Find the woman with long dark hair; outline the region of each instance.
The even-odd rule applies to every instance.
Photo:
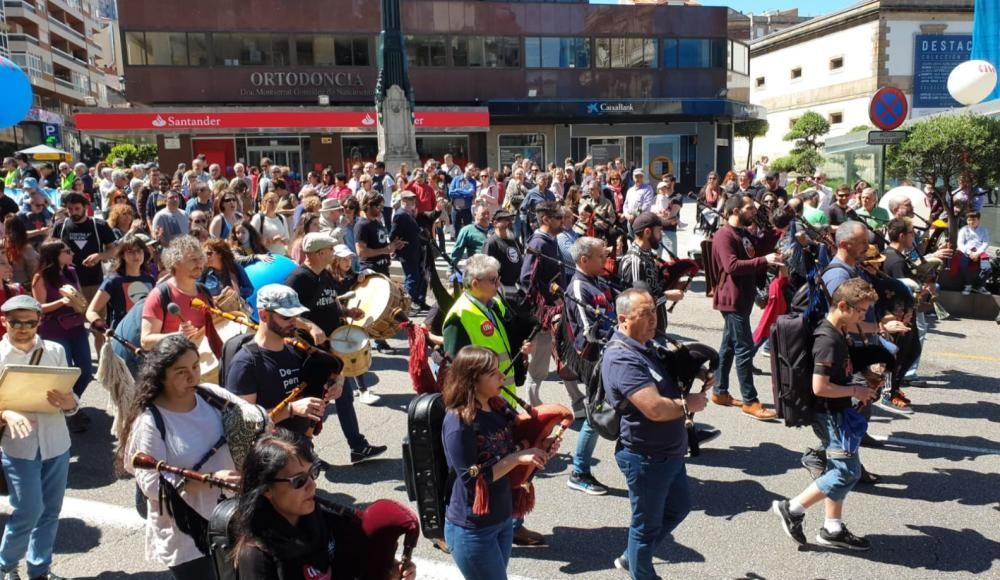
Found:
[[[252,264],[259,260],[267,262],[273,261],[273,257],[269,254],[267,249],[264,245],[259,233],[251,224],[249,220],[243,220],[234,225],[227,240],[237,262],[244,266]]]
[[[225,292],[234,292],[245,300],[253,293],[253,287],[242,266],[237,264],[232,250],[227,242],[223,240],[209,240],[202,243],[206,258],[206,267],[199,280],[209,291],[213,297],[218,297]]]
[[[230,191],[226,191],[216,198],[216,202],[213,211],[214,216],[209,226],[209,232],[212,238],[227,240],[234,227],[243,219],[241,215],[238,211],[239,199],[236,193]]]
[[[349,579],[362,578],[377,580],[415,577],[415,567],[411,562],[405,570],[393,560],[394,544],[374,545],[364,536],[359,515],[352,509],[316,501],[316,481],[321,469],[309,440],[279,427],[274,432],[259,439],[245,461],[239,503],[232,524],[236,539],[232,556],[237,564],[239,578],[247,580],[277,579],[296,580],[311,578]]]
[[[114,329],[136,303],[147,296],[157,282],[150,270],[151,255],[145,243],[134,234],[128,234],[119,241],[115,256],[115,268],[112,274],[105,278],[87,309],[86,318],[92,323],[102,318],[101,313],[107,306],[105,321],[109,328]]]
[[[23,286],[30,284],[32,278],[38,267],[39,255],[30,241],[26,224],[15,214],[11,214],[4,220],[4,253],[11,269],[11,280]]]
[[[198,352],[195,344],[183,336],[174,334],[164,338],[147,354],[138,378],[134,398],[124,412],[114,463],[116,470],[134,474],[138,488],[146,498],[147,510],[145,539],[147,559],[156,561],[168,567],[176,579],[183,580],[210,580],[215,578],[214,568],[206,553],[205,522],[220,499],[220,490],[201,482],[133,467],[131,458],[140,451],[170,465],[209,473],[226,482],[238,484],[240,478],[224,436],[222,416],[215,401],[241,403],[237,397],[218,387],[199,384],[201,378]]]
[[[302,214],[295,228],[290,248],[290,256],[297,264],[301,265],[304,261],[305,255],[302,249],[302,243],[306,234],[320,231],[320,214],[315,212],[307,212]]]
[[[456,475],[446,510],[445,538],[456,564],[466,579],[498,580],[507,578],[506,569],[511,553],[513,539],[512,494],[508,473],[518,465],[532,465],[542,469],[548,459],[559,448],[557,442],[549,453],[536,447],[519,451],[511,429],[517,415],[500,396],[504,376],[499,367],[499,359],[495,353],[483,347],[467,346],[458,352],[448,372],[443,391],[443,400],[447,411],[442,428],[442,437],[447,464]]]
[[[84,316],[71,308],[69,299],[60,293],[60,287],[69,285],[82,295],[78,278],[74,267],[72,250],[61,240],[53,240],[41,244],[38,270],[32,280],[31,288],[33,297],[42,305],[42,318],[38,333],[41,338],[59,343],[66,352],[68,363],[81,369],[81,373],[74,386],[74,393],[80,398],[89,384],[93,375],[90,349]],[[66,419],[70,430],[74,432],[86,431],[87,421],[80,412]]]

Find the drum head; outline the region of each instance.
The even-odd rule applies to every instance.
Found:
[[[362,327],[356,326],[340,326],[330,336],[330,342],[332,350],[339,353],[354,353],[363,350],[367,345],[369,341],[369,337]]]
[[[381,275],[369,275],[364,282],[353,288],[356,295],[349,303],[350,308],[360,308],[366,314],[366,320],[360,322],[366,324],[377,320],[381,317],[388,307],[392,298],[393,282],[388,278]]]

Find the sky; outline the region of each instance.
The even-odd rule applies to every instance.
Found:
[[[800,16],[817,16],[835,11],[856,2],[856,0],[730,0],[699,0],[701,4],[712,6],[727,6],[742,12],[760,13],[769,10],[781,10],[799,7]],[[619,0],[591,0],[591,3],[617,4]]]

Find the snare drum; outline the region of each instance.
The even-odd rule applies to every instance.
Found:
[[[344,325],[334,330],[329,339],[332,351],[343,361],[344,367],[341,374],[348,377],[359,377],[368,371],[372,361],[371,346],[368,334],[360,326]]]
[[[353,289],[356,295],[348,304],[350,308],[359,308],[365,313],[365,317],[360,324],[372,339],[386,339],[394,336],[400,331],[400,322],[407,319],[411,303],[410,297],[402,290],[401,286],[386,276],[379,274],[371,274]]]

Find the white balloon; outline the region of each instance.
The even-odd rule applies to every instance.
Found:
[[[997,82],[997,70],[991,63],[981,60],[971,60],[960,64],[953,69],[949,76],[947,83],[948,91],[955,100],[964,105],[973,105],[979,103],[992,92]]]

